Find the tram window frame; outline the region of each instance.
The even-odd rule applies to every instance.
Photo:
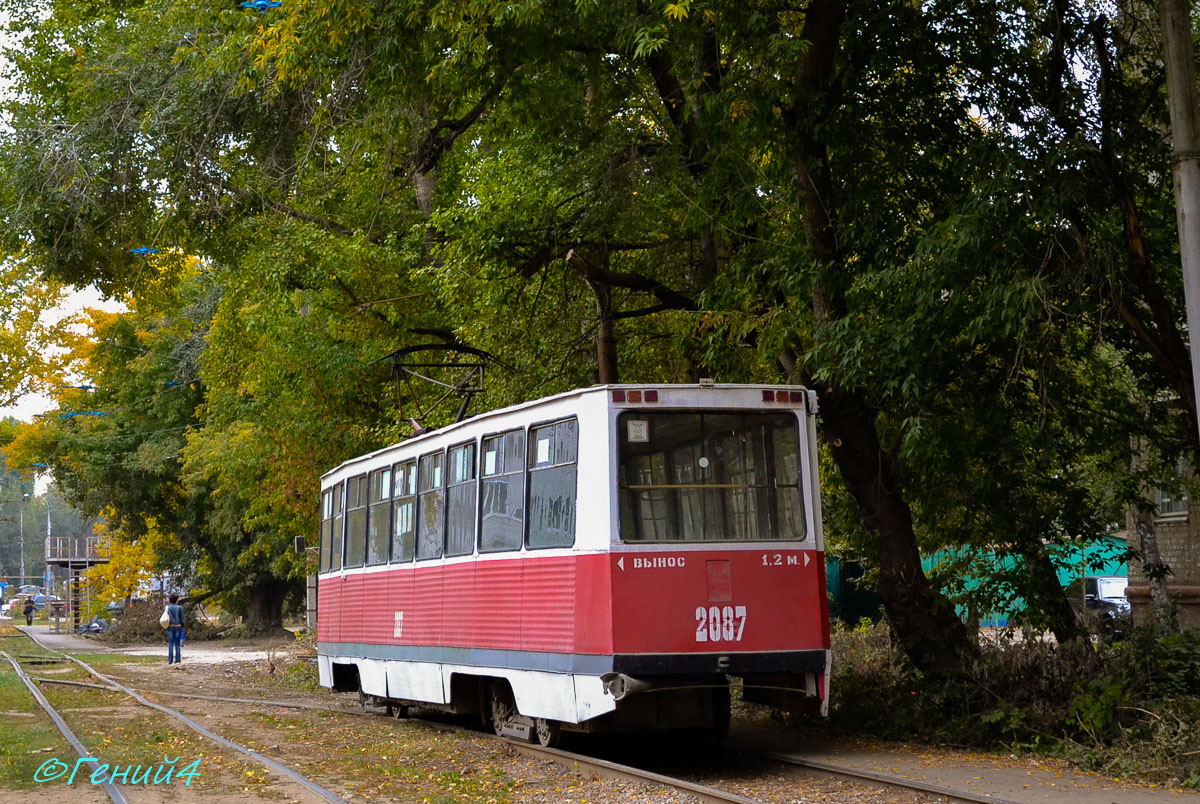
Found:
[[[418,500],[416,522],[416,560],[420,561],[437,559],[443,557],[445,534],[445,477],[446,453],[443,449],[418,456],[418,479],[417,494]],[[440,460],[440,464],[434,468],[436,475],[433,485],[427,487],[426,464],[436,459]],[[437,534],[427,534],[428,525],[437,525]],[[437,553],[430,553],[428,549],[436,545]]]
[[[444,556],[451,557],[470,555],[474,552],[477,530],[478,491],[477,442],[473,440],[449,446],[447,450],[445,466],[445,503]],[[455,522],[456,518],[464,521]]]
[[[346,486],[345,525],[345,541],[343,557],[343,567],[349,569],[365,566],[367,546],[368,475],[364,473],[347,479]]]
[[[528,440],[526,431],[521,427],[498,433],[486,435],[481,439],[480,458],[480,485],[478,549],[480,553],[515,552],[521,550],[524,544],[526,520],[526,493],[528,486],[526,479],[526,456]],[[489,544],[489,531],[499,530],[488,525],[497,518],[504,520],[517,519],[515,533],[511,527],[508,533],[497,533],[497,538]],[[504,512],[488,511],[489,501],[497,499],[497,495],[490,495],[488,490],[504,488]],[[501,442],[490,473],[487,460],[489,454],[488,445],[495,442]],[[516,516],[511,515],[513,510],[508,504],[508,500],[516,500]],[[510,444],[510,439],[519,439],[519,444]],[[513,450],[519,446],[519,453]]]
[[[407,563],[413,561],[415,552],[419,502],[417,492],[417,458],[412,458],[392,465],[392,514],[390,563]],[[411,512],[409,520],[410,527],[407,544],[398,529],[402,523],[399,510],[401,505],[411,505]]]
[[[806,490],[803,480],[803,446],[801,420],[786,411],[701,409],[670,411],[626,411],[617,416],[618,449],[616,457],[620,540],[626,543],[649,544],[740,543],[766,544],[807,540]],[[683,436],[691,434],[684,417],[695,417],[695,438],[655,435],[660,428],[675,426]],[[630,441],[631,421],[643,422],[638,431],[651,440]],[[728,438],[741,438],[747,449],[733,449]],[[740,419],[732,431],[726,419]],[[630,482],[631,476],[641,473],[637,482]]]
[[[578,417],[572,416],[529,426],[526,444],[527,483],[526,488],[525,545],[528,550],[569,548],[574,546],[577,528],[578,474],[578,452],[579,430]],[[558,482],[563,488],[570,487],[569,540],[544,541],[539,537],[543,533],[554,533],[553,529],[540,528],[535,539],[535,526],[541,518],[535,507],[535,500],[539,495],[540,487],[552,488],[551,484]],[[535,434],[547,430],[552,432],[545,458],[539,452],[540,444]]]
[[[320,541],[319,566],[319,573],[329,572],[332,541],[333,519],[333,501],[334,491],[332,487],[322,490],[320,499],[321,507],[321,517],[319,535]]]
[[[344,528],[345,498],[345,480],[330,488],[333,492],[333,511],[331,533],[331,540],[328,572],[341,571],[343,564],[344,538],[345,532]]]
[[[391,528],[391,467],[387,466],[371,471],[368,475],[367,503],[368,507],[365,566],[378,566],[388,563],[389,559]],[[378,521],[382,514],[382,526]]]

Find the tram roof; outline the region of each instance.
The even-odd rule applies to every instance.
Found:
[[[787,388],[793,390],[804,386],[776,384],[746,384],[724,383],[683,384],[671,383],[647,383],[643,384],[619,384],[597,385],[572,390],[480,413],[443,427],[428,431],[345,461],[321,475],[322,480],[358,463],[366,462],[401,445],[414,444],[440,437],[485,419],[534,408],[569,398],[609,392],[615,389],[634,389],[754,390]]]

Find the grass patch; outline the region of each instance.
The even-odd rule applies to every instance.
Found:
[[[33,780],[34,773],[41,764],[52,757],[59,757],[66,761],[73,761],[74,753],[8,663],[4,661],[0,667],[0,789],[31,789],[39,786]]]
[[[198,774],[190,785],[207,793],[227,794],[239,790],[272,797],[280,795],[275,789],[276,781],[267,769],[217,746],[166,715],[130,703],[130,699],[122,693],[74,688],[46,689],[46,696],[81,738],[93,756],[110,765],[157,768],[178,757],[173,767],[180,770],[199,758]]]
[[[292,753],[288,759],[306,776],[336,781],[347,789],[363,797],[466,804],[503,804],[523,781],[512,774],[513,758],[501,745],[479,741],[467,734],[434,731],[409,722],[349,717],[326,711],[249,712],[258,729],[233,722],[222,727],[225,732],[243,731],[243,739],[268,740]]]

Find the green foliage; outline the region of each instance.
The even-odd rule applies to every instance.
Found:
[[[1135,629],[1127,641],[1095,645],[1081,640],[1064,646],[1031,638],[1004,638],[988,644],[968,676],[955,681],[934,680],[916,671],[894,647],[888,625],[861,624],[851,631],[834,629],[831,727],[901,740],[922,740],[1002,750],[1020,749],[1060,754],[1083,767],[1125,777],[1194,786],[1200,767],[1200,744],[1193,725],[1200,706],[1200,640],[1193,634],[1158,639],[1147,629]]]
[[[1018,557],[1029,571],[998,578],[979,594],[1029,600],[1032,622],[1067,632],[1062,593],[1046,581],[1044,549],[1092,536],[1114,521],[1191,446],[1169,370],[1140,332],[1177,336],[1182,325],[1164,128],[1160,70],[1151,36],[1132,35],[1154,8],[1133,2],[1118,30],[1090,7],[1019,4],[851,2],[837,15],[837,42],[809,41],[825,7],[721,0],[634,5],[561,2],[288,3],[266,14],[161,0],[39,4],[7,0],[14,82],[0,156],[3,245],[31,303],[6,298],[0,327],[27,333],[62,281],[129,295],[131,314],[95,322],[96,348],[75,354],[100,391],[59,395],[63,411],[102,407],[109,416],[50,421],[28,437],[78,505],[92,512],[110,506],[131,536],[153,524],[178,536],[179,550],[166,561],[239,611],[268,596],[272,613],[310,567],[288,550],[294,537],[315,535],[317,477],[338,462],[454,416],[439,387],[391,378],[385,355],[417,345],[471,346],[488,354],[488,408],[596,381],[598,319],[611,316],[624,381],[782,381],[785,355],[818,391],[854,395],[896,471],[897,492],[926,551],[965,545]],[[863,518],[864,493],[830,477],[830,536],[872,568],[881,553],[878,521]],[[1131,267],[1124,210],[1138,207],[1149,268]],[[24,376],[54,374],[27,350],[4,347]],[[822,48],[832,48],[827,80],[805,81]],[[1105,95],[1097,81],[1108,54],[1120,65]]]

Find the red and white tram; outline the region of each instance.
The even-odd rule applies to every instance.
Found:
[[[720,732],[728,725],[730,675],[743,679],[743,698],[792,710],[826,711],[830,662],[828,622],[814,421],[817,397],[801,387],[706,385],[596,386],[486,413],[347,462],[323,476],[318,592],[318,651],[321,683],[403,711],[409,704],[479,714],[499,732],[553,742],[561,729],[710,728]]]

